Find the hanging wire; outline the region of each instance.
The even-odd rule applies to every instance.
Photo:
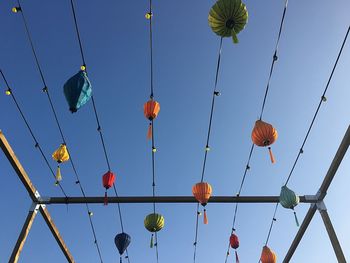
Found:
[[[152,31],[153,25],[152,21],[153,17],[152,4],[152,0],[149,0],[149,10],[147,14],[146,13],[146,17],[149,21],[149,35],[150,57],[150,99],[153,100],[154,96],[154,82],[153,61],[153,29]],[[156,193],[155,172],[155,155],[156,149],[155,145],[154,124],[154,119],[152,119],[150,124],[151,134],[151,152],[152,158],[151,156],[152,166],[152,195],[154,198]],[[158,235],[156,231],[155,233],[155,241],[156,261],[157,263],[159,262],[158,241]],[[153,213],[156,213],[156,205],[154,201],[153,204]]]
[[[283,27],[288,4],[288,0],[285,0],[285,4],[281,21],[279,31],[275,49],[274,54],[272,60],[270,71],[267,84],[263,101],[261,109],[260,118],[261,121],[263,114],[269,90],[271,78],[272,76],[275,63],[278,59],[278,54],[277,56],[279,44],[282,31]]]
[[[111,171],[111,168],[109,159],[103,134],[96,105],[95,100],[93,95],[91,96],[93,107],[94,113],[97,125],[97,131],[98,131],[103,150],[107,166],[109,171]],[[74,1],[70,0],[71,8],[73,16],[76,33],[78,40],[79,46],[82,62],[82,68],[88,75],[86,61],[85,59],[84,52],[80,35],[75,9]],[[124,224],[123,224],[121,208],[120,203],[117,203],[119,219],[120,219],[120,223],[122,232],[124,233]],[[116,197],[118,197],[118,193],[115,185],[113,182],[113,187]],[[130,263],[130,259],[128,251],[128,249],[126,249],[126,257],[129,263]]]
[[[332,79],[339,60],[341,56],[348,37],[350,30],[350,25],[348,28],[340,49],[328,80],[325,88],[320,99],[320,101],[317,107],[305,137],[298,153],[295,161],[284,185],[287,186],[288,183],[292,175],[300,156],[304,151],[304,147],[309,137],[310,132],[312,128],[318,114],[321,106],[323,102],[326,102],[326,93],[329,87],[329,85]],[[277,203],[275,209],[270,226],[268,233],[268,234],[265,245],[267,245],[270,238],[271,232],[273,228],[274,223],[276,220],[276,214],[279,203]]]
[[[221,36],[220,41],[218,56],[216,70],[214,86],[212,97],[210,116],[206,142],[205,151],[202,169],[201,178],[201,182],[203,182],[205,173],[207,159],[208,151],[210,150],[210,146],[209,146],[212,123],[212,122],[216,97],[220,95],[220,91],[217,91],[217,86],[220,67],[221,62],[221,58],[222,48],[223,39]],[[197,245],[198,241],[198,230],[199,224],[198,224],[200,212],[199,211],[199,204],[197,204],[196,224],[195,231],[194,252],[193,261],[196,262]]]
[[[17,10],[20,11],[21,15],[25,28],[26,33],[35,59],[36,65],[40,74],[41,79],[44,86],[43,92],[47,94],[47,97],[49,101],[50,106],[54,115],[54,118],[61,136],[61,138],[64,144],[67,145],[64,134],[63,133],[62,128],[58,119],[56,111],[51,99],[48,87],[46,83],[42,69],[40,65],[39,61],[28,26],[23,9],[21,5],[20,0],[16,0],[18,5]],[[94,239],[94,243],[96,247],[101,263],[103,263],[102,257],[100,249],[98,242],[94,225],[91,217],[93,213],[90,211],[89,204],[85,203],[89,220],[93,235]],[[74,173],[76,178],[76,184],[78,185],[81,192],[84,197],[86,197],[81,181],[78,174],[74,163],[71,155],[68,150],[70,156],[69,160]]]
[[[20,114],[29,132],[35,143],[34,147],[38,149],[41,155],[50,171],[51,175],[52,173],[53,178],[55,178],[55,174],[39,143],[35,135],[34,134],[32,129],[29,124],[17,100],[13,91],[10,87],[8,82],[2,70],[0,68],[0,73],[6,85],[7,89],[6,91],[8,95],[10,95],[14,102],[16,106],[16,107]],[[61,182],[55,180],[61,191],[65,197],[68,197],[65,192],[61,184]]]
[[[265,109],[265,106],[270,86],[271,79],[274,71],[274,67],[276,62],[278,59],[278,50],[281,37],[285,19],[285,17],[288,5],[288,0],[285,0],[285,3],[281,20],[277,38],[275,48],[273,55],[270,69],[266,87],[264,95],[259,119],[261,120]],[[255,146],[256,145],[252,144],[249,153],[247,162],[244,171],[241,181],[239,189],[236,195],[238,197],[239,197],[242,191],[248,171],[250,168],[250,163],[251,159]],[[236,231],[235,227],[238,210],[238,203],[236,203],[235,206],[233,216],[233,221],[231,231],[231,235]],[[230,243],[229,241],[225,259],[225,263],[227,263],[228,258],[230,249]]]
[[[320,99],[320,101],[318,105],[307,132],[299,151],[296,158],[291,170],[285,183],[285,185],[287,185],[293,173],[295,167],[298,161],[300,156],[303,152],[304,151],[303,149],[308,138],[314,123],[319,111],[322,104],[322,103],[326,101],[326,96],[325,96],[328,89],[334,73],[346,42],[349,34],[350,28],[350,26],[349,26],[342,44],[336,60],[325,88]]]

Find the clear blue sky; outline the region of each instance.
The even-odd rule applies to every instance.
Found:
[[[156,127],[156,191],[158,195],[191,195],[191,186],[200,180],[219,39],[208,26],[207,15],[214,1],[154,1],[154,34],[155,98],[162,104]],[[110,1],[76,0],[76,7],[87,64],[113,170],[117,173],[116,185],[121,196],[151,195],[151,174],[150,145],[145,138],[148,124],[143,115],[142,105],[149,97],[149,57],[148,24],[144,17],[148,7],[148,1]],[[242,195],[277,195],[289,172],[320,98],[350,21],[349,15],[350,3],[345,0],[323,1],[300,1],[290,0],[279,49],[279,57],[272,80],[264,117],[278,129],[279,137],[273,148],[278,163],[270,165],[266,149],[256,149]],[[246,0],[250,18],[247,27],[239,35],[240,44],[233,45],[231,39],[224,39],[221,69],[218,87],[222,94],[216,101],[209,154],[205,179],[212,184],[214,195],[232,195],[236,193],[244,170],[251,143],[250,134],[259,113],[278,31],[284,1],[260,1]],[[87,196],[104,195],[100,177],[107,171],[98,135],[91,102],[73,115],[69,111],[63,93],[63,83],[79,69],[81,61],[68,0],[53,1],[23,0],[23,6],[45,76]],[[40,80],[20,16],[10,12],[16,1],[0,1],[0,66],[6,75],[44,151],[55,168],[55,164],[50,157],[61,141]],[[347,44],[327,94],[328,101],[323,105],[289,186],[300,194],[313,194],[317,191],[349,123],[350,43]],[[5,86],[1,79],[0,114],[0,126],[35,185],[43,196],[60,196],[61,193],[54,183],[11,99],[4,94]],[[195,221],[195,205],[182,204],[172,205],[158,205],[158,211],[165,216],[166,226],[159,234],[159,254],[161,263],[192,262]],[[0,153],[0,172],[3,187],[0,196],[2,201],[0,262],[8,260],[30,206],[30,199],[4,155]],[[82,205],[49,206],[53,218],[77,262],[99,262],[85,209]],[[257,262],[266,238],[274,207],[270,204],[249,204],[239,206],[237,230],[241,243],[239,254],[242,262]],[[232,221],[233,205],[218,205],[208,204],[209,226],[200,224],[197,263],[224,262]],[[348,154],[342,164],[325,200],[346,257],[350,258],[350,240],[348,204],[347,200],[350,168]],[[155,262],[155,251],[149,248],[150,234],[144,229],[143,218],[152,211],[151,205],[122,205],[125,229],[132,237],[129,253],[131,262]],[[22,253],[20,262],[66,262],[63,255],[42,218],[37,216]],[[317,213],[291,262],[337,262],[320,217]],[[104,262],[115,262],[119,259],[113,240],[115,235],[121,231],[116,206],[93,205],[94,220]],[[291,210],[279,209],[275,226],[269,244],[282,260],[297,230]],[[69,196],[80,196],[70,165],[62,165],[63,185]],[[299,220],[305,215],[309,205],[300,204],[297,208]]]

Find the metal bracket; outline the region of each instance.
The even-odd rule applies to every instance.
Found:
[[[37,199],[39,199],[41,197],[39,192],[36,190],[34,194]]]
[[[305,200],[308,201],[318,201],[319,199],[318,195],[305,195]]]
[[[317,201],[316,206],[319,212],[322,211],[327,211],[326,205],[325,204],[323,200],[318,202]]]
[[[324,193],[320,192],[320,190],[319,190],[316,195],[318,201],[319,200],[320,201],[324,199],[327,193],[326,192]]]
[[[49,203],[51,198],[49,197],[45,197],[47,196],[41,197],[41,195],[38,199],[38,200],[40,204],[45,203]]]
[[[29,211],[32,212],[37,213],[39,211],[40,205],[34,202],[33,202],[30,207]]]

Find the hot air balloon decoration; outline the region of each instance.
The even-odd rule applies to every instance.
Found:
[[[146,118],[150,121],[148,130],[147,134],[147,138],[150,139],[152,138],[153,130],[153,120],[158,116],[160,109],[160,104],[156,101],[152,99],[151,99],[144,104],[144,114]]]
[[[161,230],[164,226],[165,220],[164,222],[164,217],[160,214],[154,213],[150,213],[152,214],[147,215],[145,219],[144,220],[144,225],[146,229],[152,233],[151,238],[150,247],[153,248],[154,244],[154,233],[155,233]]]
[[[52,158],[58,163],[56,175],[56,184],[57,186],[58,182],[62,180],[62,177],[60,169],[60,164],[69,160],[69,153],[65,144],[61,144],[59,148],[52,154]]]
[[[299,196],[295,194],[295,192],[290,189],[285,185],[283,186],[282,186],[280,194],[280,203],[284,208],[291,209],[293,210],[296,223],[297,226],[299,226],[299,222],[295,211],[294,208],[295,207],[299,204],[300,200]]]
[[[115,174],[113,172],[109,171],[103,175],[102,179],[103,187],[105,187],[104,205],[108,205],[108,203],[107,190],[111,187],[112,187],[115,181]]]
[[[261,120],[257,120],[253,129],[251,137],[254,144],[261,147],[268,147],[270,158],[272,163],[275,163],[275,159],[270,146],[271,145],[277,140],[278,136],[277,130],[270,124],[265,122]]]
[[[208,219],[205,207],[207,204],[209,199],[210,199],[212,192],[212,188],[210,184],[206,182],[202,182],[195,184],[192,188],[192,192],[195,198],[204,208],[204,224],[208,224]]]
[[[122,256],[124,252],[125,252],[129,245],[131,241],[131,237],[126,233],[123,232],[116,235],[114,241],[117,248],[119,252],[120,256],[120,263],[122,263]]]
[[[239,240],[237,235],[233,233],[232,233],[230,237],[230,244],[231,248],[235,249],[235,253],[236,263],[240,263],[237,251],[237,249],[239,246]]]
[[[268,246],[264,246],[261,254],[261,258],[260,259],[262,263],[276,263],[277,261],[277,257],[274,251],[271,250]]]
[[[69,105],[69,110],[73,113],[75,112],[85,104],[89,101],[92,95],[92,86],[89,80],[85,71],[81,70],[80,71],[69,79],[68,79],[64,85],[64,94],[67,101]]]
[[[212,7],[210,10],[208,19],[210,27],[212,28],[213,32],[222,37],[232,37],[233,43],[238,43],[237,34],[242,31],[247,23],[248,17],[248,12],[245,5],[241,0],[218,0]]]

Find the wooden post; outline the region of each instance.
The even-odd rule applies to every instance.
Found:
[[[318,209],[320,213],[327,231],[329,237],[331,242],[338,261],[340,263],[346,263],[346,260],[339,241],[336,234],[329,216],[327,210],[324,205],[324,208]]]
[[[38,209],[38,207],[41,205],[37,205],[34,203],[31,208],[28,214],[21,231],[9,260],[9,263],[17,263],[18,261],[25,242],[30,230],[36,216]]]

